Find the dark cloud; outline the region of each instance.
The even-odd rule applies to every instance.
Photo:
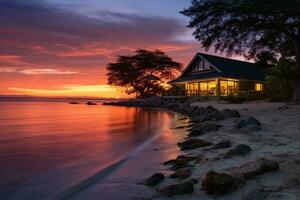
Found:
[[[93,17],[89,17],[78,13],[34,1],[1,0],[0,3],[0,54],[21,56],[24,61],[28,63],[44,64],[46,63],[59,64],[70,66],[74,63],[89,64],[102,61],[106,62],[113,56],[119,53],[138,48],[146,48],[170,46],[176,46],[186,48],[186,44],[173,39],[186,31],[185,26],[177,20],[159,17],[147,17],[121,13],[116,13],[105,11],[99,13]]]
[[[160,49],[166,52],[177,61],[186,63],[192,57],[196,50],[197,42],[192,42],[180,41],[178,36],[184,35],[187,30],[184,24],[177,19],[153,16],[143,16],[127,13],[116,13],[108,11],[102,11],[89,16],[74,11],[74,10],[49,4],[40,3],[44,1],[22,0],[0,0],[0,93],[12,87],[23,88],[54,88],[60,85],[73,84],[93,85],[102,84],[106,84],[105,67],[108,62],[115,60],[116,55],[126,54],[139,48],[148,49]]]

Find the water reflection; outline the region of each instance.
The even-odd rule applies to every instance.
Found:
[[[70,105],[71,104],[52,102],[1,102],[0,107],[0,178],[0,199],[17,199],[21,197],[24,199],[42,199],[54,193],[61,192],[66,188],[98,171],[109,163],[126,155],[139,145],[156,134],[160,134],[161,149],[169,145],[176,143],[176,135],[174,135],[174,131],[169,129],[173,119],[173,114],[157,110],[151,110],[136,108],[131,108],[104,106]],[[171,153],[161,152],[159,156],[164,157],[174,156]]]

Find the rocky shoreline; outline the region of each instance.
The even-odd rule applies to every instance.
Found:
[[[241,159],[254,151],[251,146],[241,141],[233,143],[230,139],[216,138],[213,140],[209,140],[203,137],[212,135],[225,129],[230,127],[230,133],[250,135],[261,130],[262,123],[253,116],[242,116],[239,111],[234,109],[228,109],[219,110],[211,106],[202,107],[190,105],[190,102],[183,103],[175,102],[170,102],[158,99],[152,100],[135,100],[107,103],[102,103],[105,105],[151,108],[161,108],[170,110],[181,114],[182,116],[179,120],[187,121],[185,125],[176,128],[185,129],[188,133],[184,141],[178,143],[177,145],[183,153],[177,157],[164,163],[162,163],[174,172],[167,177],[163,174],[158,172],[146,179],[143,184],[157,189],[153,197],[144,199],[163,199],[179,195],[188,199],[194,199],[193,195],[188,197],[187,194],[193,194],[196,190],[201,190],[213,199],[216,196],[220,197],[241,190],[249,181],[254,180],[267,173],[273,173],[281,169],[280,160],[277,155],[265,157],[259,157],[254,160],[246,161],[228,169],[213,170],[214,162],[224,163],[224,168],[230,160]],[[277,188],[267,189],[263,187],[257,187],[246,194],[241,195],[243,200],[258,200],[271,199],[275,189],[278,192],[287,188],[287,184]],[[207,168],[206,172],[199,172],[197,165],[209,163],[212,169]],[[294,157],[287,154],[286,159]],[[164,181],[169,178],[172,181]],[[161,184],[164,182],[168,182],[168,184]],[[300,186],[300,178],[295,182],[299,181]]]

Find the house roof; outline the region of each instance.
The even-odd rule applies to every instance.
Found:
[[[265,75],[263,71],[257,68],[256,64],[248,62],[231,59],[212,55],[201,53],[197,53],[195,57],[194,58],[181,75],[176,80],[172,81],[171,82],[171,83],[182,82],[191,80],[195,80],[220,77],[240,79],[246,79],[260,81],[264,81],[265,77]],[[189,75],[185,75],[185,73],[189,68],[193,67],[193,64],[197,58],[200,58],[205,60],[211,64],[216,70],[215,72],[197,73],[199,74]]]

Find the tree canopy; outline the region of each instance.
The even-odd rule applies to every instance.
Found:
[[[122,56],[118,56],[116,62],[109,63],[107,67],[108,84],[123,87],[128,95],[129,94],[135,93],[137,97],[141,98],[145,98],[153,95],[157,95],[164,91],[164,87],[162,85],[163,82],[172,79],[175,75],[177,71],[181,69],[181,64],[174,61],[163,52],[158,50],[153,51],[141,50],[137,50],[131,55]]]
[[[188,26],[195,29],[194,34],[195,38],[201,42],[202,46],[208,49],[213,48],[217,51],[225,52],[229,55],[234,54],[242,54],[248,58],[268,57],[272,60],[277,55],[285,55],[293,57],[297,64],[298,80],[296,91],[297,102],[300,100],[300,12],[300,0],[249,0],[245,1],[237,0],[192,0],[191,6],[180,13],[191,18]]]

